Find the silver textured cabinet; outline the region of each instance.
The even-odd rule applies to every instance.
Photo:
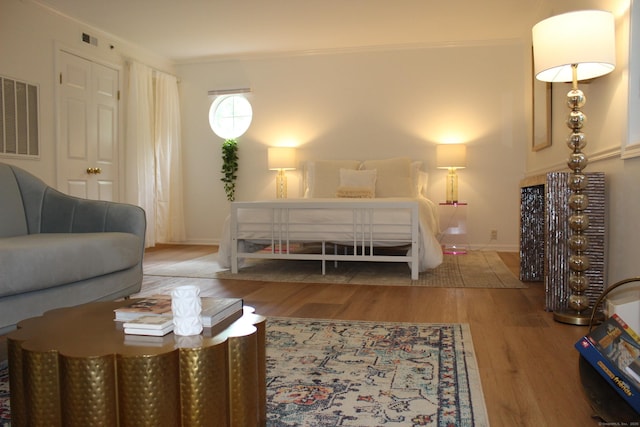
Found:
[[[521,182],[520,261],[520,279],[524,281],[544,281],[545,289],[545,310],[554,311],[565,308],[571,291],[568,287],[569,270],[568,262],[569,250],[567,241],[570,231],[568,224],[568,218],[571,212],[567,202],[571,192],[568,186],[569,172],[554,172],[526,179]],[[585,210],[589,217],[589,227],[585,233],[589,239],[589,248],[586,252],[590,261],[590,267],[586,274],[591,284],[586,292],[592,305],[604,289],[605,279],[605,174],[601,172],[586,173],[589,183],[586,190],[589,200],[589,207]]]

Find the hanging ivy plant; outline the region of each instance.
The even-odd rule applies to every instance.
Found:
[[[238,152],[237,140],[233,139],[226,139],[222,146],[222,168],[221,172],[224,176],[220,179],[224,183],[224,187],[227,198],[230,202],[235,200],[235,182],[237,178],[238,160],[237,150]]]

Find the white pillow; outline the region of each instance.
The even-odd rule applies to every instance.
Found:
[[[418,194],[424,197],[428,198],[428,180],[429,176],[427,172],[422,171],[418,171],[417,185],[416,185],[418,192]]]
[[[426,173],[421,171],[422,163],[421,161],[413,161],[410,166],[412,183],[413,196],[416,197],[421,194],[422,190],[423,183],[421,174],[425,174]],[[426,177],[424,182],[425,188],[426,192]]]
[[[360,188],[369,190],[374,194],[375,194],[377,170],[355,170],[340,168],[340,187]]]
[[[370,170],[377,170],[376,187],[375,197],[415,197],[415,193],[411,171],[411,160],[408,158],[393,158],[382,160],[371,160],[363,162],[361,169]]]
[[[307,189],[305,192],[306,197],[315,198],[335,198],[337,189],[340,184],[340,169],[346,169],[357,170],[360,164],[360,161],[350,160],[321,160],[310,162],[307,166]]]

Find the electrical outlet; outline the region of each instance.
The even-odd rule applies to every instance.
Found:
[[[494,229],[490,231],[490,240],[497,240],[498,238],[498,231]]]

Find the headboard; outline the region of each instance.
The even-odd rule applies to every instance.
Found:
[[[421,170],[422,162],[402,157],[377,160],[314,160],[305,163],[303,170],[304,198],[364,197],[378,198],[426,196],[428,180],[428,173]]]

